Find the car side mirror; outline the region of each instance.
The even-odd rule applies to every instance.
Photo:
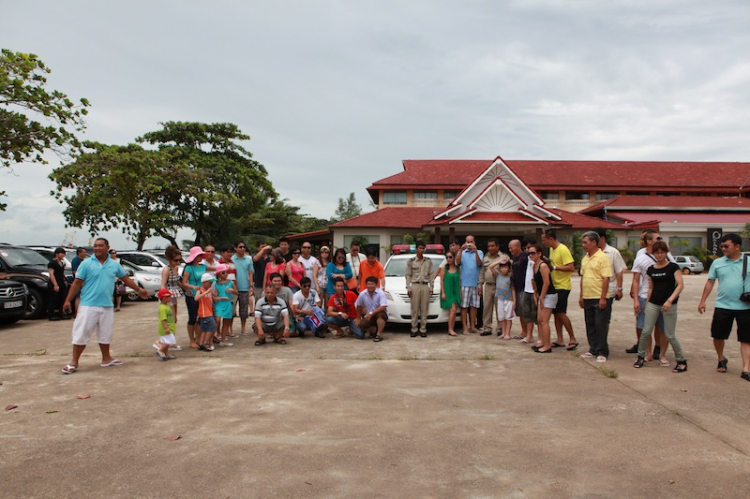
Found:
[[[135,273],[132,269],[128,269],[126,272],[128,276],[132,277],[136,274]]]
[[[159,263],[154,261],[154,262],[151,263],[152,268],[153,267],[157,267],[158,268],[160,267]]]

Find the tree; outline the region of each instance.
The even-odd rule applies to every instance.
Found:
[[[180,194],[173,208],[178,227],[190,227],[195,233],[195,244],[199,245],[204,241],[215,241],[238,229],[241,219],[251,215],[268,200],[276,200],[277,194],[267,176],[267,172],[264,166],[252,159],[251,153],[235,142],[251,139],[242,133],[236,125],[228,123],[207,124],[191,122],[165,122],[162,130],[145,134],[136,141],[156,145],[161,152],[168,155],[173,163],[180,169],[180,184],[174,185]]]
[[[338,206],[333,217],[331,219],[331,223],[333,223],[349,219],[362,214],[362,208],[356,201],[355,193],[351,192],[347,199],[341,198],[338,199]]]
[[[51,150],[64,158],[75,152],[81,145],[74,133],[85,130],[83,117],[87,114],[88,100],[83,98],[77,103],[68,98],[65,94],[56,90],[49,91],[45,88],[47,82],[46,75],[52,71],[35,55],[21,53],[3,49],[0,55],[0,167],[10,169],[15,164],[26,162],[46,163],[42,156],[43,151]],[[0,212],[7,206],[0,203]],[[0,191],[0,196],[6,195],[4,191]]]
[[[160,151],[148,151],[138,145],[116,146],[85,141],[84,150],[73,163],[55,169],[49,176],[56,184],[56,190],[51,192],[61,203],[68,204],[63,213],[69,226],[86,227],[92,235],[100,231],[119,228],[135,242],[140,250],[148,237],[161,236],[176,244],[175,233],[181,222],[173,208],[181,201],[180,185],[187,181],[184,167],[171,161],[167,154]],[[66,194],[69,189],[74,189],[73,194]]]
[[[740,236],[746,244],[750,241],[750,223],[747,223],[743,229],[739,234]]]

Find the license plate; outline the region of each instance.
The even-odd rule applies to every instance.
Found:
[[[11,302],[5,302],[4,304],[4,308],[8,309],[9,308],[17,308],[22,306],[23,305],[23,301],[15,301]]]

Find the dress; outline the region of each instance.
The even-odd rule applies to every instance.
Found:
[[[440,305],[442,309],[451,309],[453,304],[457,304],[460,308],[461,302],[460,277],[458,269],[452,273],[446,267],[444,271],[445,272],[443,280],[445,287],[441,292],[441,298]],[[442,291],[444,290],[446,298],[442,300]]]
[[[181,281],[181,277],[177,274],[171,266],[169,268],[169,275],[167,279],[166,288],[176,297],[180,297],[184,295],[183,289],[180,286]]]
[[[223,283],[216,281],[213,286],[217,291],[218,297],[224,297],[229,299],[227,300],[214,300],[214,315],[223,319],[229,319],[233,318],[233,308],[231,299],[233,295],[227,292],[228,289],[233,287],[233,282],[228,280]]]

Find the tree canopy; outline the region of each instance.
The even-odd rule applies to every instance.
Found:
[[[16,164],[27,162],[47,163],[42,157],[43,151],[50,150],[64,157],[76,151],[81,145],[74,133],[84,131],[85,123],[83,118],[87,113],[88,101],[83,98],[75,102],[59,91],[46,89],[47,80],[46,75],[52,71],[35,55],[2,49],[0,56],[0,168],[11,168]],[[0,204],[0,210],[4,210],[6,205]],[[6,192],[0,192],[1,197]]]
[[[362,214],[362,207],[357,202],[354,192],[351,192],[347,199],[341,198],[338,199],[338,206],[333,217],[331,219],[331,223],[342,221]]]

